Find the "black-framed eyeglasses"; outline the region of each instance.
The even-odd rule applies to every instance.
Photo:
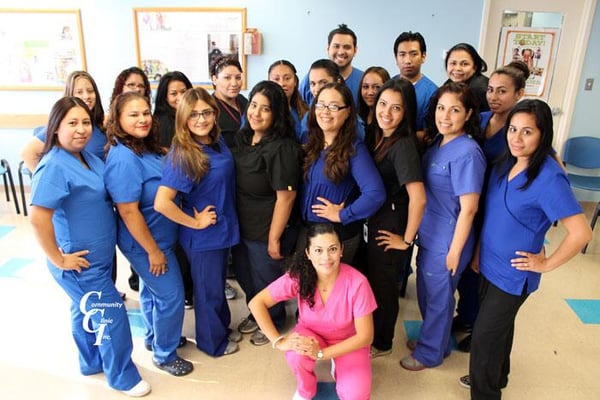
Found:
[[[193,111],[190,115],[188,120],[197,121],[201,115],[203,119],[206,120],[214,116],[216,111],[212,110],[205,110],[201,112]]]
[[[336,112],[351,107],[348,105],[342,106],[335,104],[329,104],[327,105],[323,103],[316,103],[315,105],[315,109],[320,111],[326,109],[327,109],[332,112]]]

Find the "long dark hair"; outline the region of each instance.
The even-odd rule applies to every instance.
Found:
[[[504,130],[506,135],[510,128],[512,118],[519,113],[529,114],[535,118],[537,128],[540,130],[541,134],[539,145],[529,159],[528,167],[526,172],[527,180],[519,189],[524,190],[530,186],[539,174],[542,165],[548,156],[552,154],[553,128],[553,120],[551,110],[548,104],[538,99],[526,99],[516,104],[514,108],[509,112]],[[517,160],[511,153],[508,145],[507,138],[505,135],[506,146],[505,152],[496,166],[498,172],[501,178],[506,175],[515,164]]]
[[[290,276],[298,285],[300,299],[306,301],[311,309],[315,303],[315,297],[318,278],[314,267],[308,258],[306,252],[308,252],[311,244],[311,239],[323,234],[334,234],[337,238],[341,245],[340,235],[333,224],[322,223],[310,224],[307,230],[306,248],[301,251],[296,252],[286,263],[286,271]]]
[[[355,151],[354,143],[357,137],[356,128],[356,114],[352,92],[344,83],[331,82],[323,86],[315,98],[311,106],[308,118],[308,141],[305,147],[305,151],[306,155],[303,168],[305,180],[307,179],[309,170],[315,161],[319,158],[325,143],[323,131],[316,121],[315,106],[323,90],[332,89],[338,92],[342,97],[344,101],[344,105],[348,107],[350,111],[337,136],[333,143],[329,144],[326,154],[324,172],[327,177],[337,184],[343,180],[348,174],[350,170],[350,158],[354,155]]]
[[[416,96],[413,83],[403,78],[397,78],[386,82],[380,89],[377,94],[375,100],[375,109],[383,92],[389,90],[400,94],[404,104],[404,115],[401,121],[392,134],[390,140],[386,141],[380,146],[383,136],[383,132],[378,123],[374,124],[373,130],[374,138],[374,156],[376,163],[384,159],[389,150],[396,141],[403,137],[409,136],[416,140],[416,117],[417,109]]]
[[[54,104],[50,112],[46,132],[46,139],[40,157],[50,151],[56,145],[60,146],[58,140],[58,136],[56,133],[62,121],[70,110],[76,107],[82,107],[88,115],[92,124],[93,122],[91,112],[86,104],[80,98],[72,96],[63,97]]]
[[[270,140],[282,137],[287,137],[295,139],[295,133],[293,120],[289,108],[287,98],[283,90],[279,84],[275,82],[265,80],[256,84],[251,91],[249,95],[249,100],[245,115],[247,115],[248,109],[252,104],[252,100],[255,95],[260,93],[267,98],[270,104],[271,111],[273,118],[272,126],[267,131],[264,139]],[[253,131],[247,119],[240,131],[243,134],[253,134]]]
[[[472,59],[476,70],[473,76],[480,75],[484,72],[486,72],[488,67],[486,63],[473,46],[467,43],[458,43],[448,50],[446,54],[444,65],[445,69],[447,70],[448,63],[451,53],[455,51],[462,50],[468,53]]]
[[[362,91],[362,86],[365,78],[369,73],[373,73],[377,75],[381,78],[383,83],[387,82],[391,78],[388,72],[385,68],[378,66],[371,66],[365,70],[361,78],[359,86],[359,90]],[[358,98],[358,114],[364,122],[366,125],[370,111],[370,107],[366,103],[361,94]]]
[[[110,105],[115,100],[117,96],[123,93],[124,86],[126,81],[130,75],[135,74],[141,76],[144,82],[145,89],[144,96],[147,97],[149,104],[151,100],[151,88],[150,83],[147,76],[143,70],[136,66],[132,66],[120,72],[118,76],[116,77],[112,93],[110,100]]]
[[[280,65],[288,67],[294,75],[294,82],[295,80],[294,88],[289,103],[291,107],[296,109],[300,120],[302,120],[304,116],[308,111],[309,107],[308,106],[301,97],[299,91],[299,80],[297,75],[297,71],[294,65],[289,61],[283,59],[273,62],[269,67],[268,72],[269,78],[273,68]]]
[[[138,156],[145,152],[164,155],[167,151],[159,145],[159,136],[158,125],[151,115],[151,128],[149,134],[144,138],[136,138],[124,131],[120,123],[120,119],[125,105],[134,100],[143,100],[148,106],[150,110],[150,102],[149,98],[136,92],[127,92],[117,96],[113,101],[110,108],[109,117],[106,127],[107,138],[106,151],[112,146],[116,146],[118,140],[124,145],[131,149]]]
[[[438,101],[445,93],[452,93],[457,95],[467,112],[472,111],[469,119],[465,122],[463,130],[474,139],[475,139],[480,146],[484,143],[484,135],[481,130],[480,125],[480,117],[476,99],[472,91],[466,83],[462,82],[458,83],[450,81],[440,87],[437,91],[431,98],[428,105],[426,120],[426,129],[425,140],[426,144],[431,145],[439,132],[435,123],[435,115]]]
[[[178,81],[183,83],[187,89],[192,88],[192,84],[184,73],[177,71],[171,71],[162,76],[159,82],[156,93],[155,102],[155,115],[175,114],[175,110],[169,105],[167,100],[169,84],[173,81]]]

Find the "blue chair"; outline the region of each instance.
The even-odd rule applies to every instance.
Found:
[[[564,163],[581,169],[600,169],[600,138],[596,137],[582,136],[568,139],[565,144],[563,159]],[[584,190],[600,192],[600,176],[595,176],[567,173],[572,187]],[[593,229],[600,213],[600,203],[599,201],[592,216],[591,227]],[[581,252],[585,254],[587,248],[587,244]]]
[[[20,214],[20,210],[19,206],[12,174],[8,161],[5,158],[0,161],[0,174],[2,175],[5,191],[7,201],[10,202],[9,189],[9,185],[11,190],[13,199],[14,201],[17,214]]]

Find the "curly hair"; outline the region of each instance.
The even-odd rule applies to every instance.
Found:
[[[214,113],[214,124],[212,129],[209,134],[212,144],[219,142],[220,132],[217,122],[219,117],[219,110],[215,98],[202,88],[192,88],[185,92],[179,104],[176,112],[175,131],[171,147],[172,155],[171,155],[174,166],[180,168],[185,175],[197,183],[207,174],[210,169],[210,161],[209,157],[205,152],[201,144],[197,142],[189,128],[187,123],[198,101],[202,101],[208,104]]]
[[[458,83],[450,81],[440,87],[430,100],[427,108],[425,141],[427,145],[431,145],[439,132],[435,122],[435,115],[439,99],[446,93],[452,93],[456,95],[464,107],[467,113],[471,110],[471,115],[464,125],[463,131],[472,137],[481,146],[485,138],[480,126],[480,118],[479,111],[477,107],[477,101],[472,91],[466,83]]]
[[[125,86],[125,84],[130,75],[135,74],[141,76],[144,82],[145,89],[144,96],[147,97],[149,104],[151,101],[151,88],[150,83],[147,76],[141,68],[133,66],[120,72],[116,78],[110,100],[111,105],[118,95],[122,94]]]
[[[348,116],[341,127],[333,143],[328,145],[325,160],[325,175],[330,179],[337,184],[343,180],[348,174],[350,170],[350,158],[354,155],[355,151],[354,143],[357,137],[356,126],[356,113],[354,105],[353,96],[349,88],[343,83],[332,82],[323,86],[315,98],[311,106],[308,118],[308,141],[305,146],[305,158],[303,168],[305,181],[307,180],[309,171],[311,167],[318,159],[325,145],[324,133],[317,121],[315,110],[315,106],[319,101],[320,95],[326,90],[336,90],[342,97],[345,105],[349,110]]]
[[[315,303],[315,297],[318,279],[316,271],[312,263],[308,258],[307,254],[310,248],[312,239],[319,235],[326,234],[334,234],[341,246],[340,236],[336,229],[335,225],[324,223],[318,223],[309,225],[307,232],[306,248],[302,251],[297,251],[292,257],[287,260],[285,265],[286,271],[289,275],[298,285],[299,295],[300,299],[306,301],[311,310]]]
[[[105,149],[106,153],[111,146],[116,146],[117,140],[132,150],[135,154],[140,155],[145,152],[163,155],[166,154],[166,150],[161,147],[159,143],[159,133],[158,126],[153,117],[149,134],[143,138],[137,138],[124,131],[120,123],[121,116],[126,105],[130,102],[136,100],[143,100],[148,106],[148,110],[150,110],[150,102],[149,98],[136,92],[127,92],[117,96],[111,104],[108,121],[106,125],[107,143]]]

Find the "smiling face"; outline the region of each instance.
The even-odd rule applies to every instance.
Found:
[[[507,133],[507,140],[509,149],[512,155],[519,160],[526,161],[533,155],[539,146],[541,141],[541,132],[537,125],[536,119],[534,115],[526,112],[517,112],[512,117],[510,121]]]
[[[263,135],[273,126],[273,115],[269,99],[261,93],[255,93],[253,97],[250,100],[247,111],[247,118],[251,128],[256,134]]]
[[[227,65],[220,70],[217,75],[212,75],[212,80],[215,90],[216,95],[223,100],[234,100],[239,94],[242,87],[242,73],[235,65]]]
[[[119,123],[122,130],[127,134],[138,139],[145,138],[149,134],[152,124],[152,117],[149,104],[144,100],[137,98],[133,98],[123,105],[119,119]]]
[[[337,135],[349,115],[350,110],[345,103],[342,94],[333,88],[328,88],[321,91],[317,99],[315,97],[315,105],[320,104],[326,106],[322,108],[315,107],[316,119],[319,126],[326,135]],[[327,107],[330,105],[335,105],[343,108],[336,111],[332,111]]]
[[[363,78],[361,88],[361,95],[368,107],[373,107],[375,103],[375,98],[378,91],[384,83],[384,82],[380,75],[374,72],[366,73]]]
[[[211,142],[210,134],[216,122],[215,119],[216,112],[209,104],[202,100],[198,100],[192,110],[189,117],[188,116],[187,126],[191,133],[198,138],[201,143],[207,144]]]
[[[168,83],[167,90],[167,103],[171,108],[176,109],[184,93],[186,92],[187,88],[184,82],[176,80],[173,80]]]
[[[286,96],[289,100],[296,89],[297,84],[295,74],[292,69],[288,66],[283,64],[279,64],[272,68],[269,74],[269,80],[278,83],[282,88]]]
[[[387,89],[382,92],[376,105],[375,113],[378,125],[382,129],[384,137],[390,136],[397,128],[401,123],[404,117],[404,102],[401,93],[390,89]]]
[[[467,110],[457,94],[449,92],[442,94],[437,103],[435,113],[435,120],[438,131],[444,136],[444,140],[447,141],[464,133],[464,126],[466,122],[471,116],[472,110]]]
[[[336,275],[339,270],[343,248],[337,236],[332,233],[321,233],[309,239],[309,247],[305,251],[308,258],[311,262],[317,273],[320,278],[325,278]]]
[[[91,137],[92,131],[92,123],[88,111],[81,107],[77,106],[70,109],[60,123],[56,132],[58,144],[67,151],[71,153],[79,153],[84,149]]]
[[[92,111],[96,104],[96,93],[91,82],[87,78],[83,77],[78,77],[75,81],[73,87],[73,91],[72,95],[81,99],[88,107]]]
[[[355,47],[353,37],[347,34],[335,34],[327,48],[329,58],[339,66],[340,70],[343,70],[351,64],[356,52],[357,48]]]
[[[466,81],[474,75],[476,71],[476,67],[473,59],[469,53],[464,50],[455,50],[449,55],[447,63],[447,73],[450,80],[457,83]]]
[[[496,114],[501,114],[508,113],[514,106],[522,96],[524,91],[523,89],[515,90],[515,85],[513,79],[506,74],[495,73],[490,77],[486,94],[487,101],[491,111]]]

